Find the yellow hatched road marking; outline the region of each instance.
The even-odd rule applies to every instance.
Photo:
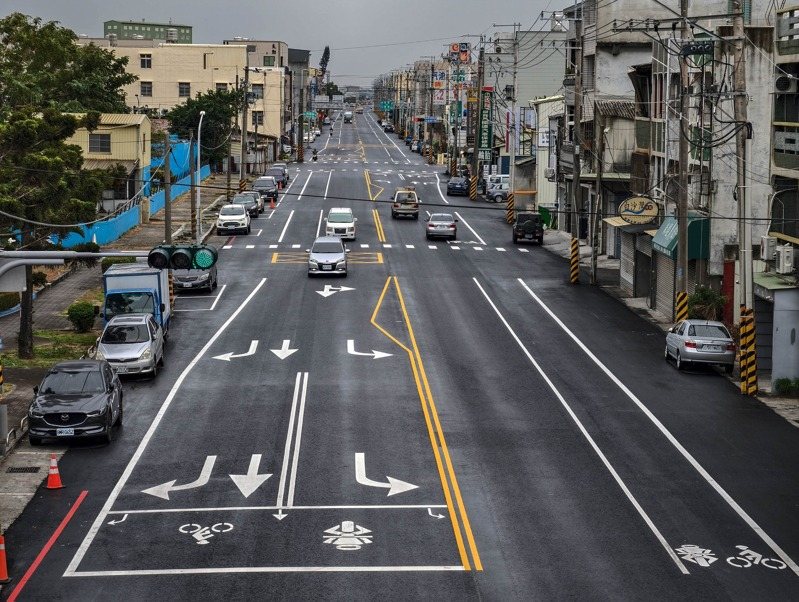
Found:
[[[399,285],[397,277],[390,276],[384,285],[371,319],[371,323],[388,338],[408,354],[434,455],[462,564],[465,570],[471,570],[471,565],[461,533],[461,522],[470,548],[475,570],[483,571],[482,565],[449,454],[433,399]],[[393,280],[413,350],[409,348],[398,340],[377,323],[376,319],[386,294]],[[455,512],[453,500],[453,491],[457,502],[459,513]],[[446,462],[446,475],[444,468]]]

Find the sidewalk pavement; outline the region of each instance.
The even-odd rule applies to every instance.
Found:
[[[65,314],[66,310],[75,300],[88,291],[102,286],[101,273],[99,263],[93,268],[77,266],[70,270],[56,282],[39,291],[34,302],[34,330],[70,330],[72,326]],[[20,423],[25,416],[32,396],[32,387],[40,382],[47,370],[39,368],[6,368],[3,372],[6,390],[0,399],[0,405],[6,405],[9,428],[16,429],[16,438],[21,437]],[[145,224],[140,224],[126,233],[116,241],[103,247],[104,250],[145,250],[162,243],[165,237],[165,223],[162,209]],[[204,179],[201,189],[201,204],[203,216],[203,232],[206,238],[211,232],[216,218],[215,207],[225,198],[226,176],[221,174]],[[188,192],[174,199],[171,205],[172,242],[189,242],[191,230],[191,209],[193,199]],[[16,352],[20,317],[19,312],[0,318],[0,338],[2,342],[2,352]],[[237,190],[239,177],[234,175],[231,179],[231,189]],[[4,441],[0,441],[0,457],[4,451]]]

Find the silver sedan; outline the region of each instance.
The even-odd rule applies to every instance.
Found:
[[[677,369],[682,370],[687,364],[712,364],[721,365],[728,374],[732,373],[736,354],[736,346],[729,332],[722,322],[704,320],[688,319],[675,325],[669,329],[666,336],[665,359],[674,358]]]

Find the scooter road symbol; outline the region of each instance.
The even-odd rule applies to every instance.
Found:
[[[224,523],[217,523],[209,527],[193,523],[191,524],[185,524],[179,527],[179,532],[192,535],[198,545],[206,545],[210,543],[208,540],[214,536],[214,533],[224,533],[230,531],[234,528],[232,524],[226,522]]]
[[[372,531],[350,521],[344,520],[341,524],[329,529],[325,530],[324,543],[335,545],[338,550],[349,551],[360,550],[364,545],[372,543]]]

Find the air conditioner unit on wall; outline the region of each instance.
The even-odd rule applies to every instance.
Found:
[[[776,262],[776,272],[780,274],[791,274],[794,270],[794,250],[792,245],[788,244],[777,247]]]
[[[760,253],[760,259],[763,261],[771,261],[775,259],[776,247],[777,239],[770,236],[761,236]]]
[[[544,176],[547,180],[552,181],[554,181],[556,173],[556,170],[553,168],[545,168],[544,171]]]
[[[775,88],[776,92],[781,93],[797,93],[797,79],[785,75],[781,75],[775,79]]]

